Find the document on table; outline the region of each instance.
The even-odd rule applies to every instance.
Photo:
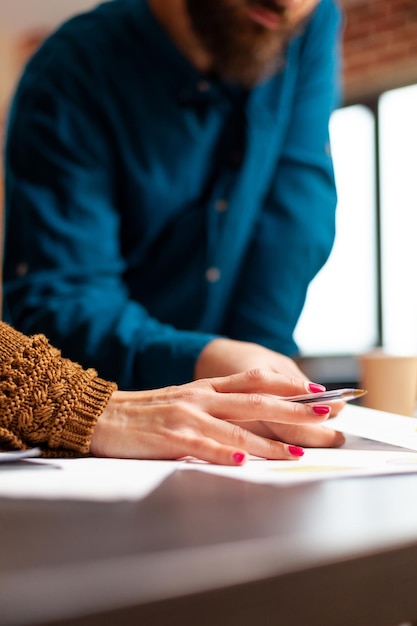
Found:
[[[291,484],[299,482],[347,477],[405,473],[417,473],[417,419],[370,409],[354,405],[346,405],[337,417],[329,419],[321,425],[342,432],[347,436],[345,446],[339,449],[306,449],[303,457],[296,461],[280,461],[252,460],[240,468],[212,466],[194,460],[194,465],[202,471],[258,483]]]
[[[322,424],[329,428],[361,437],[417,451],[417,419],[413,417],[409,417],[376,410],[370,409],[355,405],[346,405],[339,415],[334,418],[329,419]]]
[[[38,448],[29,448],[31,449],[4,452],[0,452],[0,463],[9,463],[22,460],[22,459],[38,457],[41,456],[41,450]]]
[[[197,469],[204,472],[256,483],[274,484],[283,486],[298,483],[352,477],[360,477],[393,474],[417,473],[417,453],[413,452],[380,450],[348,449],[307,449],[303,457],[295,461],[277,461],[258,459],[251,459],[243,467],[234,467],[216,466],[195,461],[188,464],[183,469]]]
[[[178,461],[159,461],[94,458],[81,458],[77,459],[34,459],[8,465],[4,464],[0,465],[0,497],[48,499],[104,501],[137,500],[144,498],[160,485],[163,481],[182,464]]]
[[[326,426],[347,433],[346,445],[339,449],[306,449],[303,457],[293,461],[275,461],[253,458],[241,467],[217,466],[190,458],[177,461],[124,460],[93,458],[69,459],[29,459],[0,464],[0,497],[102,501],[139,500],[145,498],[175,471],[197,470],[251,482],[275,484],[281,486],[318,480],[405,473],[417,473],[417,419],[375,411],[348,404],[339,416],[325,422]]]
[[[316,480],[404,473],[417,473],[417,453],[393,450],[342,449],[307,449],[301,459],[293,461],[275,461],[253,458],[241,467],[230,467],[214,465],[189,458],[183,461],[149,461],[88,458],[84,459],[37,459],[0,467],[0,497],[35,499],[102,501],[141,500],[147,496],[175,471],[196,470],[251,482],[284,485]]]

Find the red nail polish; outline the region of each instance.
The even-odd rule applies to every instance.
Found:
[[[304,449],[300,447],[292,445],[291,445],[289,446],[288,447],[288,452],[293,456],[300,457],[304,455]]]
[[[233,460],[238,464],[242,464],[245,459],[245,454],[238,452],[237,452],[233,454]]]
[[[322,392],[326,390],[326,387],[320,384],[314,383],[310,383],[308,386],[310,391],[313,393],[317,393]]]
[[[319,405],[315,405],[313,406],[312,407],[312,411],[317,415],[321,416],[329,414],[331,409],[329,406]]]

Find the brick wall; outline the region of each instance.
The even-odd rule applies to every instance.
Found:
[[[370,96],[384,90],[417,82],[417,0],[340,0],[345,10],[346,20],[343,45],[345,94],[347,103]]]

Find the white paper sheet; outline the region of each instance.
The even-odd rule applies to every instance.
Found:
[[[322,424],[329,428],[361,437],[417,451],[417,419],[413,417],[409,417],[375,410],[347,404],[337,417],[328,420]]]
[[[345,446],[340,449],[306,449],[304,457],[294,461],[272,461],[252,458],[243,467],[229,467],[217,466],[191,459],[180,461],[156,461],[89,458],[85,459],[35,459],[21,460],[12,464],[0,464],[0,497],[103,501],[138,500],[144,498],[160,485],[163,480],[176,471],[198,470],[252,482],[285,485],[308,481],[412,472],[417,474],[417,453],[409,450],[417,450],[417,419],[394,415],[347,404],[338,417],[325,422],[326,426],[347,433]]]
[[[38,448],[30,448],[32,449],[14,451],[0,452],[0,463],[9,463],[22,460],[22,459],[38,457],[41,455],[41,450]]]
[[[347,404],[338,416],[323,422],[323,426],[342,432],[346,435],[346,444],[340,449],[306,449],[303,457],[293,462],[281,461],[251,460],[241,468],[212,466],[195,461],[187,466],[202,471],[258,483],[291,484],[299,482],[347,477],[405,473],[417,473],[417,453],[410,450],[417,451],[417,419]]]
[[[102,501],[139,500],[145,497],[182,464],[177,461],[162,461],[128,460],[93,458],[84,458],[80,459],[35,459],[13,464],[13,466],[0,466],[0,497]]]
[[[345,449],[308,449],[299,461],[274,461],[252,458],[242,467],[216,466],[193,459],[182,461],[145,461],[108,459],[36,460],[25,461],[8,468],[0,467],[0,497],[71,500],[108,501],[139,500],[144,498],[160,485],[162,481],[175,471],[196,470],[251,482],[287,485],[299,482],[347,477],[417,472],[417,453],[391,450],[389,446],[383,450]]]
[[[192,469],[236,479],[257,483],[264,483],[284,485],[328,479],[371,476],[390,474],[417,473],[417,453],[413,452],[378,450],[353,450],[341,448],[342,449],[306,449],[304,456],[294,461],[277,461],[257,459],[251,459],[242,467],[232,467],[216,466],[196,461],[190,461],[183,469]]]

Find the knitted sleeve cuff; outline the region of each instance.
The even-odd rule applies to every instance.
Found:
[[[51,430],[48,444],[51,449],[63,448],[68,450],[72,450],[83,455],[89,452],[91,437],[93,430],[98,418],[107,404],[111,395],[118,387],[113,383],[109,383],[98,377],[94,369],[83,370],[79,368],[74,374],[74,365],[67,361],[68,367],[73,372],[71,378],[71,388],[58,410],[55,422]]]
[[[46,453],[88,454],[91,435],[98,418],[103,411],[111,395],[118,387],[114,384],[100,379],[94,369],[84,369],[78,364],[63,358],[58,350],[52,347],[43,335],[26,336],[0,321],[0,439],[9,447],[26,447],[36,445],[42,447]]]

